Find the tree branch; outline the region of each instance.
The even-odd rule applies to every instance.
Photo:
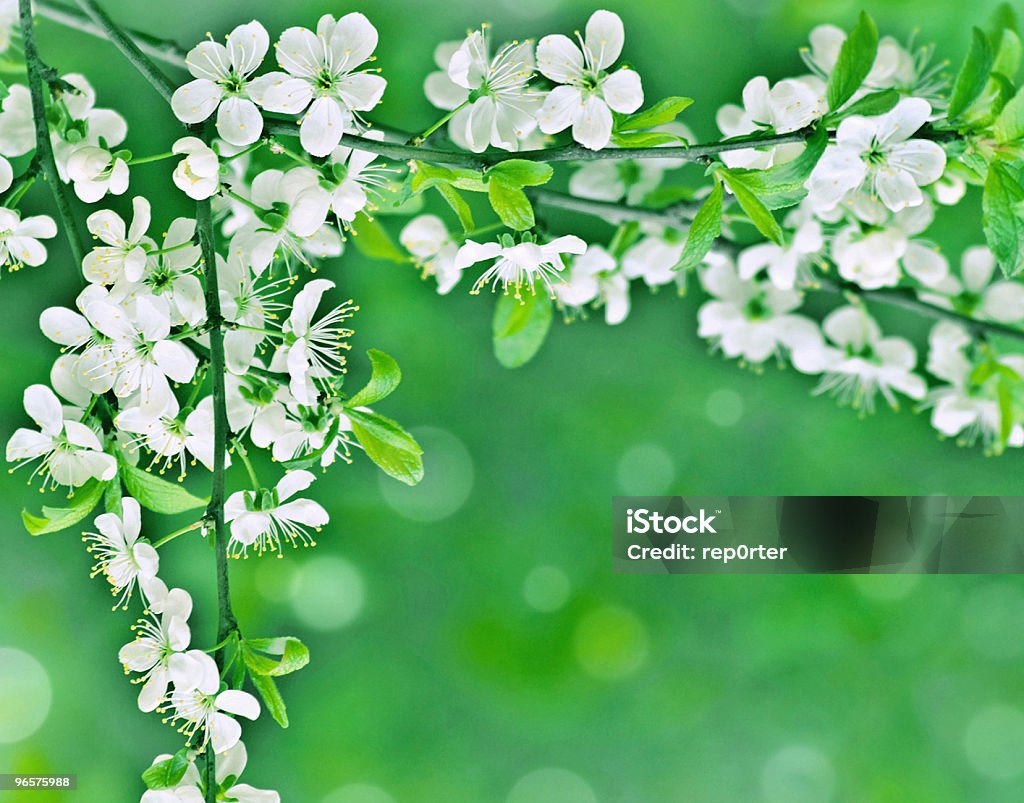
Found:
[[[632,206],[614,202],[583,199],[564,193],[552,190],[538,189],[527,193],[534,202],[551,208],[556,208],[576,212],[601,218],[612,224],[633,221],[677,228],[689,224],[700,205],[681,202],[662,209],[654,209]]]
[[[164,99],[169,102],[178,85],[170,80],[141,49],[139,45],[113,22],[107,13],[96,4],[94,0],[77,0],[79,5],[92,21],[104,31],[105,35],[140,72]]]
[[[47,0],[37,0],[34,4],[38,16],[44,17],[56,23],[105,40],[110,38],[106,30],[91,19],[88,15],[77,9]],[[135,42],[141,51],[174,67],[185,67],[185,52],[173,42],[131,29],[122,29],[123,33]]]
[[[40,58],[35,40],[34,23],[30,0],[19,0],[19,12],[23,38],[28,82],[31,100],[36,139],[36,159],[41,165],[44,177],[50,187],[74,262],[73,269],[76,276],[81,280],[80,269],[85,256],[77,221],[70,207],[65,186],[59,178],[50,137],[49,125],[46,118],[46,105],[44,91],[45,74],[49,71]]]

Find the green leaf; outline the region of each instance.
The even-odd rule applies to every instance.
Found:
[[[1000,417],[1000,451],[1007,445],[1012,431],[1014,422],[1013,407],[1013,382],[1001,376],[997,384],[996,391]]]
[[[648,131],[640,131],[636,132],[613,133],[612,140],[615,145],[625,148],[653,147],[665,145],[687,145],[685,138],[668,132]]]
[[[901,96],[899,92],[893,89],[887,89],[881,91],[869,93],[845,108],[839,113],[830,117],[831,122],[851,116],[857,115],[866,117],[877,116],[884,114],[896,106]]]
[[[866,12],[862,12],[857,24],[843,43],[835,66],[828,81],[826,92],[829,109],[835,111],[848,101],[861,86],[873,66],[877,54],[878,44],[878,33],[876,23]]]
[[[1016,171],[1004,162],[994,161],[989,168],[988,176],[984,185],[982,222],[988,246],[993,252],[1005,276],[1014,276],[1024,268],[1024,220],[1022,216],[1024,200],[1024,188]]]
[[[511,369],[521,367],[534,357],[543,343],[551,326],[553,315],[553,303],[544,288],[524,293],[521,300],[506,294],[498,298],[493,321],[493,343],[495,356],[501,365]]]
[[[409,257],[398,247],[385,227],[378,221],[370,218],[363,212],[359,212],[352,224],[352,234],[351,241],[363,255],[373,259],[379,259],[397,263],[405,263],[409,261]]]
[[[71,527],[86,518],[103,498],[108,483],[91,479],[76,490],[67,507],[57,507],[43,506],[41,516],[34,515],[23,509],[22,516],[23,523],[29,533],[34,536],[60,531]]]
[[[706,199],[692,221],[681,258],[676,270],[686,271],[694,268],[701,263],[721,232],[723,196],[724,191],[721,182],[716,179],[715,187]]]
[[[777,244],[782,244],[784,237],[781,227],[771,212],[748,185],[744,183],[742,175],[732,173],[729,169],[722,168],[721,173],[725,176],[725,180],[739,203],[757,229],[764,235]]]
[[[390,395],[398,386],[401,380],[401,371],[396,361],[385,352],[375,349],[370,349],[367,353],[371,361],[372,367],[372,373],[371,378],[367,385],[350,398],[346,403],[347,406],[355,407],[374,404]]]
[[[508,183],[498,176],[493,176],[488,183],[488,198],[492,207],[504,224],[510,228],[519,231],[527,230],[533,227],[535,223],[534,211],[528,198],[521,188]]]
[[[827,143],[827,131],[821,127],[807,141],[805,148],[797,158],[783,164],[764,170],[731,169],[730,173],[741,178],[742,182],[755,193],[764,205],[771,210],[786,208],[797,204],[806,197],[807,191],[804,185],[823,154]]]
[[[626,117],[617,127],[616,131],[632,131],[651,128],[667,124],[675,120],[678,115],[693,103],[692,98],[672,96],[661,100],[646,109]]]
[[[285,704],[272,677],[268,675],[258,674],[250,674],[253,684],[273,718],[282,728],[287,728],[289,724],[287,712]]]
[[[116,479],[106,484],[104,495],[104,508],[106,512],[112,512],[119,516],[122,516],[122,491],[120,479]]]
[[[309,650],[298,638],[289,636],[270,639],[245,639],[243,643],[243,654],[246,665],[252,673],[277,677],[289,674],[301,669],[309,663]]]
[[[180,783],[189,767],[188,747],[181,749],[172,756],[152,765],[142,773],[142,778],[148,789],[162,789],[173,788]]]
[[[352,422],[354,434],[369,458],[388,475],[409,485],[415,485],[423,478],[422,450],[410,434],[395,422],[378,414],[349,408],[347,413]]]
[[[949,103],[947,116],[950,121],[961,116],[981,94],[989,78],[993,62],[993,57],[988,38],[979,28],[975,27],[972,33],[972,42],[961,68],[955,80]]]
[[[529,186],[539,186],[547,183],[552,178],[554,171],[550,165],[523,159],[510,159],[498,163],[487,171],[486,176],[491,180],[498,177],[509,185],[520,187]]]
[[[1012,81],[1016,79],[1019,70],[1022,54],[1022,44],[1019,34],[1013,30],[1005,29],[1001,33],[997,41],[993,43],[993,50],[996,54],[992,66],[992,72],[997,73]]]
[[[472,212],[467,202],[462,197],[455,188],[447,184],[437,184],[436,188],[458,217],[464,231],[469,232],[475,228]]]
[[[197,497],[185,489],[181,484],[167,481],[152,473],[131,465],[119,454],[118,459],[120,475],[128,495],[133,497],[144,507],[154,512],[166,514],[174,514],[205,507],[210,499]]]
[[[1024,137],[1024,88],[1022,88],[1005,105],[993,125],[993,132],[998,143],[1005,144]]]

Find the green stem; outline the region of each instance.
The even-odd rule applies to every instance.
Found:
[[[242,461],[251,482],[253,490],[257,491],[262,487],[259,481],[253,466],[248,456],[246,448],[240,439],[236,439],[235,442],[236,451]]]
[[[106,36],[139,71],[164,99],[169,101],[177,87],[153,62],[141,49],[135,41],[120,30],[105,11],[98,6],[94,0],[77,0],[78,4],[93,23],[103,30]]]
[[[466,107],[470,102],[468,98],[467,100],[446,114],[420,134],[409,139],[407,144],[417,148],[421,145],[434,133],[454,117],[454,115]]]
[[[246,325],[232,322],[225,325],[230,329],[246,331],[262,334],[267,337],[282,339],[284,338],[284,332]]]
[[[298,163],[319,171],[321,166],[316,164],[306,157],[293,151],[278,140],[274,139],[271,144],[272,152],[279,152],[289,157]]]
[[[172,152],[166,152],[145,157],[133,158],[126,163],[130,166],[133,166],[143,164],[160,161],[177,156]]]
[[[533,201],[542,205],[602,218],[612,224],[634,221],[678,228],[687,225],[693,218],[700,205],[683,202],[659,210],[631,206],[620,203],[583,199],[552,190],[542,189],[527,192]]]
[[[152,544],[153,548],[157,549],[169,542],[182,535],[196,530],[200,528],[204,525],[205,520],[199,520],[167,535]]]
[[[65,233],[74,263],[72,267],[77,278],[81,280],[80,269],[85,256],[77,221],[71,209],[65,186],[60,179],[55,162],[46,115],[46,107],[43,87],[45,80],[44,76],[49,70],[41,60],[36,46],[31,7],[31,0],[19,0],[20,21],[24,40],[27,76],[31,98],[36,140],[36,157],[42,167],[44,178],[50,186],[62,227]]]
[[[263,147],[268,144],[268,140],[262,139],[242,150],[243,151],[228,156],[219,156],[220,162],[228,162],[245,156]]]
[[[36,0],[34,4],[38,16],[44,17],[56,23],[99,38],[110,39],[109,34],[85,14],[77,9],[47,0]],[[170,65],[185,68],[185,52],[174,43],[140,32],[128,29],[123,32],[137,43],[140,50],[151,57],[159,59]]]
[[[221,191],[222,194],[232,198],[237,201],[250,208],[256,212],[262,214],[266,213],[268,210],[258,206],[250,200],[245,198],[222,184]]]

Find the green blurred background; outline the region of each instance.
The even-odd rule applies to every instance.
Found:
[[[501,370],[489,352],[491,300],[457,291],[442,299],[409,267],[369,263],[351,249],[324,271],[361,304],[354,353],[381,347],[400,361],[406,381],[381,410],[413,429],[426,449],[427,479],[415,490],[384,480],[365,459],[333,470],[314,488],[333,518],[315,551],[232,565],[235,605],[247,635],[299,634],[313,651],[309,668],[281,681],[292,723],[284,732],[267,717],[245,731],[251,762],[246,780],[302,803],[616,803],[658,801],[1019,801],[1024,773],[1023,588],[1015,577],[611,576],[608,514],[612,494],[1019,494],[1020,454],[995,459],[939,441],[923,416],[884,411],[868,421],[810,394],[810,379],[771,367],[760,376],[710,354],[695,333],[696,298],[637,290],[627,323],[610,329],[598,317],[555,329],[537,360],[518,372]],[[180,738],[155,715],[143,715],[115,657],[133,617],[109,612],[110,600],[75,533],[29,538],[18,514],[39,495],[5,472],[0,491],[4,546],[0,568],[0,771],[77,772],[80,786],[67,801],[133,801],[142,791],[138,775],[156,753],[176,750]],[[685,93],[698,101],[685,116],[700,138],[714,137],[713,113],[758,72],[775,79],[801,71],[798,53],[812,25],[828,21],[849,27],[863,4],[850,0],[637,0],[607,4],[626,19],[628,58],[641,70],[648,98]],[[380,30],[379,65],[391,82],[375,119],[407,129],[421,128],[436,117],[420,93],[435,44],[489,20],[499,40],[582,28],[593,4],[574,0],[326,2],[181,2],[106,4],[120,22],[188,44],[256,17],[275,35],[288,25],[314,25],[319,14],[364,10]],[[49,265],[3,278],[0,427],[4,438],[23,422],[21,387],[45,380],[55,352],[36,327],[39,310],[74,297],[66,255],[56,244]],[[164,151],[179,134],[168,109],[108,44],[43,22],[38,33],[43,55],[61,70],[86,72],[104,106],[116,106],[132,125],[127,145],[139,154]],[[993,2],[866,2],[884,32],[938,42],[939,57],[962,58],[970,25],[986,21]],[[162,551],[163,577],[195,593],[195,641],[206,642],[212,630],[212,557],[203,543],[180,540]],[[131,191],[154,199],[155,229],[186,210],[161,164],[134,168]],[[974,206],[939,219],[949,256],[982,239]],[[882,312],[881,320],[919,337],[924,330]],[[62,797],[23,792],[26,803]],[[28,208],[49,204],[37,189]],[[589,220],[587,235],[605,233]]]

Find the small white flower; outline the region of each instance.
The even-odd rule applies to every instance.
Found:
[[[792,313],[802,302],[800,294],[792,290],[781,290],[767,281],[741,280],[732,260],[712,252],[707,259],[707,265],[700,273],[701,284],[713,298],[702,305],[698,313],[698,335],[709,339],[729,357],[738,357],[757,366],[772,356],[781,356],[786,352],[796,353],[815,346],[821,338],[816,324],[809,319]]]
[[[973,380],[978,361],[966,354],[973,340],[961,325],[944,320],[934,326],[929,336],[929,351],[927,371],[947,383],[935,388],[929,393],[926,405],[932,408],[931,423],[943,436],[956,437],[961,445],[972,445],[980,439],[986,451],[993,454],[1001,451],[1002,416],[998,399],[998,386],[1003,377],[996,370],[979,384]],[[1018,355],[1007,355],[996,357],[986,356],[995,361],[999,368],[1017,377],[1024,377],[1024,358]],[[1010,427],[1007,445],[1013,447],[1024,447],[1024,426],[1015,421]]]
[[[525,283],[533,292],[537,279],[543,283],[549,294],[554,295],[553,285],[564,280],[561,274],[564,267],[563,254],[584,254],[588,245],[580,238],[573,235],[565,235],[543,244],[526,239],[517,244],[507,235],[501,242],[479,243],[471,239],[466,241],[456,254],[455,267],[460,270],[482,261],[494,260],[493,264],[477,279],[470,293],[478,293],[483,286],[490,284],[493,292],[500,282],[503,292],[507,294],[510,286],[514,287],[516,298],[520,298],[520,289]]]
[[[864,412],[873,412],[875,396],[880,393],[893,410],[898,408],[896,392],[917,400],[923,399],[926,392],[925,381],[913,372],[917,359],[916,351],[908,341],[899,337],[883,337],[877,323],[861,306],[845,306],[830,313],[823,322],[822,330],[831,343],[822,343],[818,349],[806,349],[794,354],[794,365],[800,372],[824,375],[814,393],[830,392],[842,402]]]
[[[170,683],[188,685],[191,677],[192,663],[191,656],[184,654],[192,638],[187,621],[192,611],[192,599],[186,590],[176,588],[169,591],[162,603],[162,611],[159,618],[155,615],[140,619],[133,628],[137,638],[120,648],[119,657],[127,675],[130,671],[142,674],[132,682],[143,684],[138,699],[138,706],[143,713],[153,711],[165,700]]]
[[[627,249],[622,258],[622,273],[627,279],[642,278],[649,288],[654,288],[681,280],[680,274],[675,270],[680,261],[685,245],[685,236],[672,229],[665,229],[659,234],[648,235]]]
[[[388,186],[390,169],[372,164],[377,155],[367,151],[340,146],[332,151],[330,159],[336,183],[330,191],[330,208],[344,225],[352,224],[358,213],[369,207],[370,195],[380,195],[380,189]],[[379,140],[383,139],[383,131],[370,131],[364,137],[368,139]]]
[[[879,39],[875,60],[862,86],[852,97],[851,102],[873,91],[894,88],[909,91],[917,89],[919,84],[926,84],[934,75],[938,68],[927,69],[927,58],[918,60],[891,36],[884,36]],[[823,78],[827,79],[835,67],[841,48],[847,37],[846,32],[833,25],[820,25],[811,30],[810,39],[811,49],[803,53],[807,65]]]
[[[177,89],[171,98],[171,107],[176,117],[183,122],[193,124],[204,121],[217,111],[216,127],[220,137],[231,144],[245,146],[256,142],[263,131],[263,118],[253,99],[259,90],[250,76],[259,68],[269,47],[269,34],[259,22],[253,21],[236,27],[226,38],[226,46],[211,40],[200,43],[186,55],[186,65],[195,79]]]
[[[260,703],[248,692],[228,689],[220,692],[220,676],[214,659],[205,653],[192,651],[196,664],[195,683],[191,688],[176,686],[170,700],[175,712],[169,721],[183,721],[180,730],[190,744],[198,731],[203,734],[197,746],[202,749],[209,743],[215,753],[222,754],[237,744],[241,735],[241,726],[233,716],[242,716],[254,721],[260,715]]]
[[[239,328],[230,328],[224,335],[225,356],[228,369],[232,374],[245,375],[255,359],[257,350],[265,335],[253,329],[264,329],[268,317],[284,307],[272,299],[284,292],[285,279],[257,286],[249,269],[236,252],[231,252],[227,260],[217,254],[218,286],[223,317],[228,321],[240,325]]]
[[[94,431],[84,424],[74,420],[66,419],[60,401],[51,389],[45,385],[35,384],[26,388],[23,395],[25,410],[39,427],[39,431],[23,428],[17,429],[7,443],[6,458],[8,462],[41,460],[31,476],[39,475],[53,484],[79,487],[91,479],[111,480],[117,472],[116,459],[103,451],[102,443]]]
[[[748,81],[743,90],[743,107],[729,104],[719,109],[716,118],[717,126],[727,138],[751,134],[769,128],[776,133],[789,133],[803,128],[827,112],[824,82],[813,76],[797,79],[786,79],[771,87],[765,76],[758,76]],[[802,152],[804,146],[800,143],[791,143],[763,149],[745,149],[725,152],[720,157],[729,167],[763,169],[792,160]]]
[[[530,42],[505,44],[491,59],[488,33],[486,29],[473,32],[452,50],[443,44],[438,52],[448,57],[442,65],[442,71],[427,76],[425,87],[426,96],[434,105],[447,110],[459,109],[449,123],[449,130],[455,143],[477,152],[483,152],[489,145],[511,151],[519,150],[523,141],[537,127],[536,114],[541,104],[541,94],[529,90],[529,83],[534,74],[533,48]]]
[[[329,379],[343,371],[345,361],[343,351],[349,347],[347,340],[353,334],[352,330],[340,326],[356,309],[349,301],[335,307],[314,323],[314,316],[324,293],[335,286],[333,281],[318,279],[309,282],[298,292],[293,300],[291,313],[283,328],[284,337],[271,362],[271,371],[287,371],[290,377],[289,391],[300,404],[314,405],[319,395],[317,382]]]
[[[150,203],[143,197],[137,196],[132,199],[134,213],[131,225],[126,229],[124,220],[112,210],[102,210],[92,213],[87,219],[87,227],[91,234],[105,244],[92,249],[83,260],[82,269],[87,281],[97,284],[109,285],[122,280],[137,282],[142,278],[146,263],[149,249],[156,247],[153,241],[146,235],[151,219]]]
[[[615,325],[625,320],[630,310],[629,281],[618,268],[616,260],[602,246],[590,246],[586,252],[572,261],[567,282],[555,286],[555,297],[564,305],[571,308],[580,308],[592,302],[605,306],[606,324]]]
[[[254,444],[261,448],[271,447],[274,461],[283,462],[320,452],[318,463],[323,469],[332,464],[342,449],[342,459],[349,463],[349,448],[353,442],[347,433],[351,433],[352,423],[348,416],[334,412],[326,405],[307,406],[298,404],[293,400],[279,394],[276,399],[282,403],[266,404],[256,412],[252,421],[251,438]]]
[[[539,127],[545,134],[555,134],[571,126],[574,140],[590,150],[600,150],[610,143],[613,121],[612,112],[630,114],[637,111],[643,103],[644,96],[640,76],[634,71],[624,67],[609,74],[608,70],[621,54],[624,41],[624,29],[620,16],[600,9],[590,17],[579,47],[565,35],[549,35],[541,39],[537,47],[537,67],[542,74],[560,85],[548,94],[538,116]]]
[[[949,268],[948,263],[935,247],[923,241],[912,239],[913,235],[926,231],[934,216],[933,209],[929,200],[919,206],[906,208],[892,216],[886,225],[868,227],[865,231],[859,223],[853,223],[838,231],[832,242],[831,251],[841,277],[868,289],[898,285],[903,272],[927,286],[933,286],[947,276]]]
[[[160,465],[160,474],[177,462],[180,478],[184,478],[189,454],[208,469],[213,471],[214,453],[214,422],[212,397],[206,397],[182,419],[176,397],[172,396],[168,401],[167,407],[154,416],[153,411],[140,405],[131,405],[124,407],[115,419],[115,424],[120,431],[140,436],[128,448],[136,449],[140,442],[154,453],[151,465]]]
[[[7,266],[9,270],[16,270],[24,265],[35,266],[43,264],[47,257],[46,247],[38,240],[53,238],[57,232],[56,225],[52,218],[44,215],[27,217],[23,221],[16,210],[0,208],[0,265]]]
[[[79,199],[86,203],[95,203],[104,197],[108,192],[113,195],[121,195],[128,189],[130,178],[129,166],[121,155],[112,153],[105,148],[93,145],[85,145],[73,149],[67,159],[66,170],[69,180],[73,182],[75,192]]]
[[[146,294],[165,300],[169,308],[171,324],[196,326],[206,320],[206,314],[203,285],[197,275],[202,254],[200,246],[194,241],[196,224],[193,218],[175,218],[165,233],[160,250],[149,255],[142,280],[142,287],[125,286],[115,286],[114,293],[128,297]]]
[[[156,790],[148,790],[141,799],[141,803],[202,803],[205,799],[200,791],[201,785],[200,773],[193,760],[191,760],[182,779],[174,789]],[[217,757],[215,769],[215,778],[218,788],[223,786],[230,777],[237,781],[241,776],[247,763],[247,753],[243,742],[239,741]],[[241,803],[280,803],[280,796],[276,791],[259,789],[247,784],[235,783],[223,791],[225,799]],[[154,765],[172,757],[168,753],[154,758]]]
[[[184,154],[185,158],[178,163],[172,175],[175,185],[190,198],[201,200],[212,197],[218,192],[220,185],[220,166],[218,154],[197,137],[187,136],[179,139],[172,145],[172,152],[176,154]]]
[[[310,527],[318,530],[328,523],[330,517],[321,505],[309,499],[291,499],[295,494],[308,488],[316,478],[313,474],[302,469],[286,473],[272,490],[234,492],[225,502],[225,520],[231,523],[231,539],[227,548],[235,555],[246,555],[250,546],[260,555],[269,550],[282,557],[282,542],[288,542],[295,548],[300,544],[314,547],[315,539],[309,532]]]
[[[327,13],[318,20],[316,33],[300,26],[285,30],[276,46],[277,61],[285,72],[272,72],[262,77],[257,99],[267,111],[291,114],[304,113],[300,126],[300,142],[305,150],[315,156],[326,156],[338,145],[343,133],[354,128],[357,112],[371,110],[378,104],[386,87],[385,79],[369,71],[357,71],[358,67],[371,58],[378,42],[378,32],[362,13],[350,13],[337,20]]]
[[[1017,323],[1024,320],[1024,287],[1019,282],[1003,280],[993,281],[996,270],[996,261],[991,251],[985,245],[966,249],[962,256],[960,278],[949,274],[919,291],[920,298],[926,302],[957,311],[976,318],[1004,323]]]
[[[765,243],[751,246],[740,253],[738,259],[739,276],[745,280],[751,278],[763,269],[767,269],[767,274],[772,283],[781,290],[792,290],[801,274],[809,274],[809,267],[825,245],[820,222],[812,217],[808,217],[801,222],[802,212],[797,210],[786,217],[787,228],[795,229],[790,239],[783,245]]]
[[[451,291],[461,278],[463,269],[456,266],[456,256],[460,247],[452,240],[444,222],[437,215],[425,214],[412,219],[400,232],[399,241],[407,249],[424,272],[424,276],[436,276],[437,292],[443,295]]]
[[[126,607],[136,584],[144,601],[158,596],[163,600],[169,592],[157,576],[159,559],[156,549],[149,543],[139,539],[141,528],[141,510],[138,502],[133,498],[125,496],[122,500],[122,516],[109,512],[98,515],[94,523],[98,532],[86,532],[83,539],[88,545],[88,551],[96,558],[91,577],[103,573],[111,586],[112,595],[119,597],[115,607]]]
[[[809,200],[813,207],[826,213],[836,208],[844,199],[863,187],[893,212],[923,204],[921,187],[932,183],[942,177],[947,158],[941,146],[928,140],[911,138],[931,116],[931,105],[921,98],[904,98],[890,111],[878,117],[851,116],[843,120],[837,129],[836,144],[828,146],[805,185],[809,192]]]

